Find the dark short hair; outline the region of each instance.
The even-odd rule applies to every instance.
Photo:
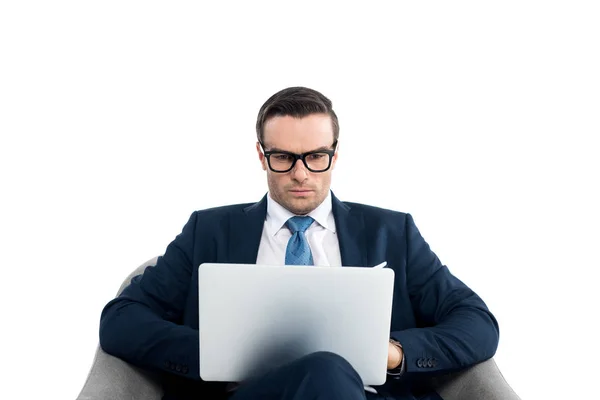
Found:
[[[318,91],[304,87],[289,87],[278,92],[269,98],[262,106],[258,114],[256,125],[256,130],[258,141],[263,144],[264,134],[264,126],[269,119],[276,116],[291,116],[297,118],[301,118],[313,114],[327,114],[331,117],[334,141],[337,141],[339,136],[339,126],[338,119],[332,108],[332,102],[326,97]]]

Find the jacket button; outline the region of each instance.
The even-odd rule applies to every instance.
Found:
[[[417,365],[419,368],[423,367],[423,362],[422,362],[423,360],[422,359],[418,359],[417,361]]]
[[[183,374],[187,374],[189,371],[188,367],[187,366],[183,366],[181,371]]]
[[[164,364],[165,368],[170,368],[171,364],[169,361],[165,361]]]
[[[427,361],[427,365],[429,368],[433,367],[433,364],[432,359],[428,359]]]
[[[176,370],[177,372],[181,372],[181,366],[180,365],[176,365],[175,371]]]
[[[434,367],[438,366],[437,365],[437,359],[434,358],[432,361],[433,368]]]

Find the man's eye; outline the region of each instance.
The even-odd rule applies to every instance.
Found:
[[[291,159],[291,156],[286,154],[273,154],[274,158],[279,161],[287,161]]]
[[[309,157],[310,160],[319,160],[325,157],[326,155],[327,154],[320,153],[316,153],[314,154],[310,154]]]

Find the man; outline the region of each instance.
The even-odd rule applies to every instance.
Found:
[[[268,99],[259,112],[256,126],[258,158],[267,175],[269,193],[259,203],[228,206],[195,212],[155,266],[133,280],[120,296],[109,303],[101,315],[100,342],[105,351],[141,367],[159,372],[162,376],[166,399],[230,398],[235,400],[256,399],[440,399],[427,384],[430,377],[459,370],[492,357],[498,345],[498,324],[482,300],[444,267],[418,232],[411,215],[359,204],[341,202],[330,191],[331,175],[338,158],[339,123],[328,98],[313,90],[296,86],[282,90]],[[203,262],[312,265],[331,266],[373,266],[385,260],[396,272],[388,360],[388,378],[386,384],[376,388],[377,394],[366,392],[356,371],[340,356],[324,352],[312,354],[249,382],[244,382],[235,390],[228,384],[201,381],[199,376],[198,302],[197,267]]]

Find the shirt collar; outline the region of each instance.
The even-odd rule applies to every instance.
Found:
[[[267,204],[266,227],[270,235],[274,235],[284,226],[288,219],[295,215],[274,200],[269,192],[267,199]],[[313,218],[318,224],[335,233],[335,223],[332,210],[332,202],[331,191],[329,191],[327,196],[321,204],[314,210],[307,214],[309,216]]]

